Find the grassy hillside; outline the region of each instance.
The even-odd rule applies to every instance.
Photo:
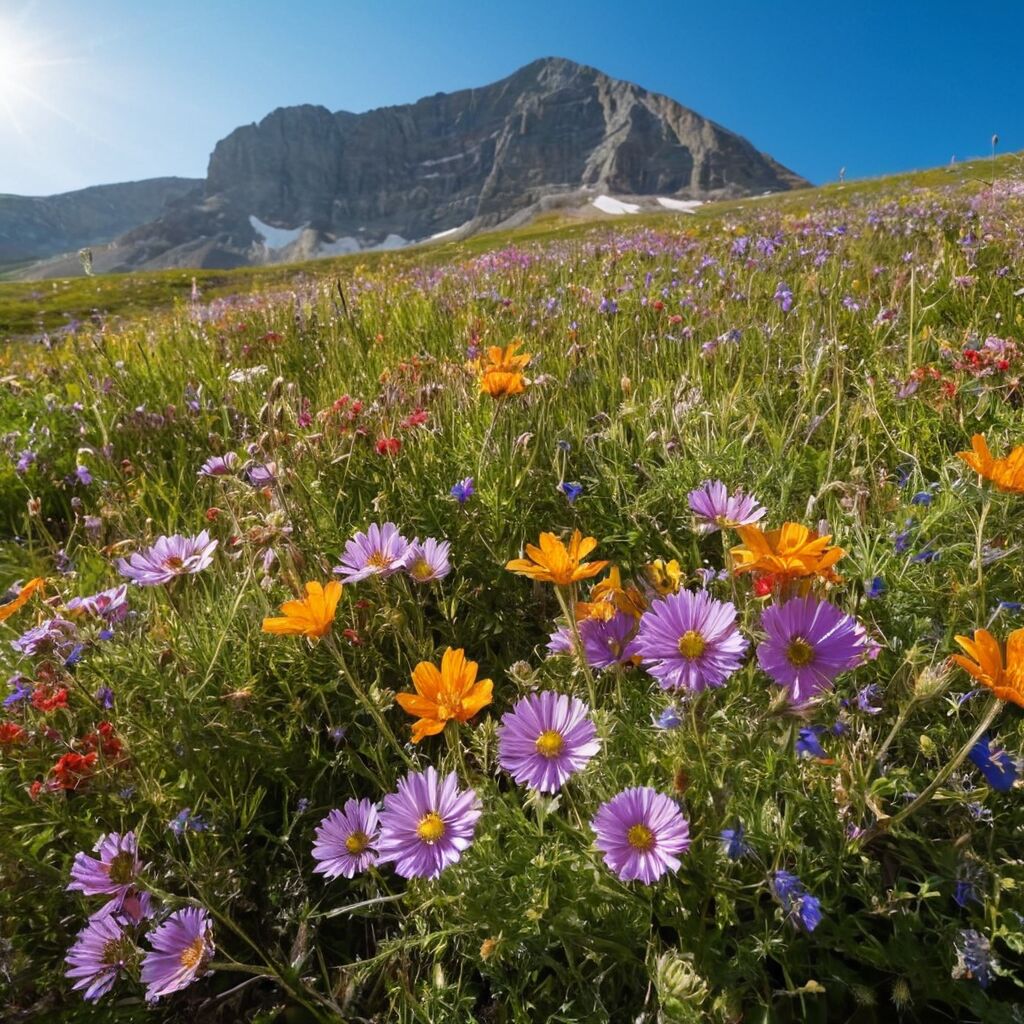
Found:
[[[510,231],[481,233],[464,241],[430,244],[396,253],[368,253],[286,265],[223,271],[166,271],[108,275],[35,282],[3,281],[19,268],[0,266],[0,342],[6,337],[33,335],[71,329],[86,321],[132,318],[190,299],[194,283],[206,300],[259,290],[286,288],[307,281],[342,277],[364,269],[392,266],[400,269],[411,265],[458,260],[507,245],[533,243],[598,235],[636,225],[684,230],[691,219],[710,222],[748,206],[791,212],[809,209],[818,203],[848,202],[884,191],[937,187],[969,181],[981,182],[1016,171],[1023,159],[1017,153],[991,160],[980,160],[917,172],[735,202],[708,204],[694,215],[664,213],[637,215],[623,219],[607,216],[582,221],[560,213],[546,214],[527,226]]]
[[[698,215],[538,223],[526,230],[413,252],[197,277],[201,296],[191,299],[191,274],[2,286],[20,325],[101,299],[108,314],[49,344],[10,343],[0,372],[0,672],[9,680],[0,722],[0,1018],[6,1021],[1016,1022],[1024,988],[1024,182],[1016,158],[703,209]],[[520,563],[542,539],[549,564],[575,531],[594,541],[547,570]],[[393,524],[404,539],[372,556],[359,546],[370,526]],[[336,606],[295,603],[310,585],[344,581]],[[66,978],[68,951],[102,990],[96,1003]],[[533,702],[565,698],[582,718],[531,718]],[[982,477],[959,454],[983,433],[999,461],[977,461]],[[462,796],[408,780],[435,768]],[[475,677],[454,671],[450,647],[479,665]]]

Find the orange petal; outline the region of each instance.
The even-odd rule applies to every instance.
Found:
[[[440,733],[444,730],[446,723],[443,721],[432,719],[421,719],[413,724],[411,738],[413,743],[417,743],[427,736],[436,735]]]

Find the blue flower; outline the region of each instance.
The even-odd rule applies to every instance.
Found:
[[[991,750],[991,738],[985,733],[971,749],[968,754],[969,759],[981,772],[991,787],[1000,792],[1006,792],[1010,790],[1019,776],[1019,764],[1007,752],[1001,749]]]
[[[796,752],[798,757],[810,757],[822,759],[827,759],[827,753],[821,744],[819,737],[826,731],[824,726],[812,726],[799,729],[795,745]]]
[[[960,930],[955,947],[957,962],[952,971],[953,979],[972,979],[977,981],[980,987],[987,988],[991,980],[992,957],[989,940],[974,929]]]
[[[561,482],[558,488],[565,496],[570,504],[574,504],[578,497],[583,493],[583,489],[582,485],[576,482]]]
[[[332,743],[337,747],[345,739],[347,732],[346,728],[342,726],[336,726],[328,728],[328,735]]]
[[[674,705],[669,705],[654,719],[654,723],[657,728],[665,730],[673,729],[679,727],[683,721],[679,713],[678,708]]]
[[[874,576],[871,580],[866,582],[864,587],[865,595],[868,599],[875,599],[881,596],[887,589],[884,580],[881,576]]]
[[[911,534],[909,530],[905,530],[893,535],[894,547],[897,554],[902,553],[909,547]]]
[[[1019,612],[1024,606],[1024,602],[1012,601],[1000,601],[997,606],[1000,611]]]
[[[982,905],[983,902],[978,892],[978,884],[984,880],[984,873],[980,866],[972,862],[965,862],[961,867],[956,880],[954,891],[954,899],[958,906],[965,909],[972,901]]]
[[[208,830],[208,823],[199,815],[192,815],[191,808],[186,807],[168,824],[168,828],[177,836],[183,836],[187,831],[200,832]]]
[[[790,872],[779,870],[774,873],[770,882],[773,893],[778,900],[791,923],[811,933],[820,924],[823,918],[819,900],[807,891],[798,877]]]
[[[873,715],[881,712],[881,707],[873,705],[873,701],[877,699],[879,688],[878,684],[869,684],[859,691],[856,698],[858,709],[867,714]]]
[[[723,829],[720,834],[723,851],[730,860],[737,860],[751,853],[752,849],[745,841],[745,831],[742,823],[738,823],[735,829]]]
[[[467,477],[453,485],[450,490],[450,494],[460,505],[465,503],[475,494],[474,482],[472,477]]]
[[[8,684],[11,688],[11,692],[4,698],[3,705],[5,708],[30,698],[33,692],[33,688],[25,677],[19,675],[15,675],[8,680]]]
[[[916,563],[927,563],[940,558],[940,552],[933,550],[931,546],[931,542],[927,542],[923,548],[911,558],[911,562]]]
[[[931,504],[934,499],[934,495],[927,491],[922,491],[914,494],[911,500],[911,504],[927,506]]]
[[[101,686],[94,695],[94,699],[98,702],[103,709],[108,710],[114,707],[114,691],[108,686]]]
[[[93,482],[93,478],[88,468],[83,465],[79,465],[76,469],[75,475],[79,483],[80,483],[84,486],[88,486]]]

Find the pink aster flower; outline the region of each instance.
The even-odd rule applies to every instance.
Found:
[[[421,543],[416,537],[409,546],[405,563],[405,569],[408,575],[413,581],[421,584],[435,581],[445,577],[451,572],[451,566],[449,561],[450,545],[449,541],[438,541],[433,538],[428,538]]]
[[[160,537],[147,551],[132,554],[128,560],[119,559],[117,565],[120,573],[141,586],[159,586],[170,582],[182,575],[197,573],[210,566],[218,541],[209,539],[208,532],[204,530],[196,536],[190,537],[178,535]]]
[[[64,961],[69,965],[64,975],[74,980],[73,991],[82,991],[85,1000],[95,1002],[110,990],[121,975],[131,968],[138,960],[138,950],[130,936],[116,919],[110,916],[92,918],[83,930],[79,932]]]
[[[197,475],[211,478],[227,476],[233,474],[239,464],[239,456],[233,452],[229,452],[222,456],[213,456],[207,459],[200,468]]]
[[[705,534],[711,533],[726,527],[731,528],[756,523],[766,515],[766,511],[752,496],[746,495],[740,490],[731,496],[723,482],[708,480],[689,493],[688,498],[689,506],[697,517],[698,531]]]
[[[374,575],[387,577],[405,568],[410,546],[408,540],[400,534],[396,525],[390,522],[382,525],[372,523],[365,533],[359,532],[347,542],[340,564],[332,571],[349,583],[357,582]]]
[[[776,683],[787,688],[790,700],[795,704],[803,704],[822,691],[830,688],[836,676],[860,663],[868,652],[868,643],[865,631],[855,618],[846,614],[828,602],[809,596],[790,600],[778,605],[771,605],[762,612],[761,623],[768,636],[756,649],[759,665]]]
[[[78,891],[87,896],[101,895],[114,897],[117,908],[133,890],[144,866],[138,855],[135,833],[130,831],[124,834],[113,833],[102,835],[94,846],[94,851],[100,855],[97,859],[84,852],[76,853],[71,870],[71,881],[67,887],[68,891]]]
[[[128,588],[127,584],[123,584],[116,587],[88,596],[72,598],[67,604],[66,609],[69,613],[82,612],[105,620],[110,623],[121,622],[128,614],[127,592]]]
[[[399,782],[397,792],[386,795],[380,817],[381,833],[377,846],[380,863],[394,862],[395,871],[403,877],[437,878],[445,868],[459,860],[463,852],[470,846],[481,811],[480,800],[472,789],[461,791],[454,771],[441,781],[434,767],[428,767],[424,773],[411,773]]]
[[[204,909],[189,907],[174,912],[146,936],[153,949],[146,954],[142,964],[141,980],[146,986],[146,1000],[152,1002],[163,996],[185,988],[204,973],[215,952],[211,921],[208,913]]]
[[[578,623],[579,632],[587,662],[592,669],[599,670],[630,663],[635,652],[632,641],[636,630],[636,621],[633,616],[622,612],[617,612],[609,619],[586,619]],[[570,626],[562,625],[549,638],[547,649],[551,655],[572,654],[574,647],[574,640]]]
[[[596,846],[604,855],[605,865],[623,881],[639,880],[645,884],[652,884],[668,872],[675,872],[682,864],[676,855],[689,848],[689,828],[677,802],[649,787],[638,787],[625,790],[600,806],[590,825],[596,835]]]
[[[375,805],[368,799],[348,799],[343,810],[334,809],[322,820],[315,831],[316,841],[312,850],[313,857],[318,862],[313,871],[330,879],[342,876],[350,878],[376,863],[377,857],[375,846],[379,830],[378,814]]]
[[[519,701],[511,712],[505,713],[498,731],[499,763],[519,783],[542,792],[555,792],[574,774],[582,769],[600,749],[595,727],[588,717],[589,707],[575,698],[549,691],[528,695]]]
[[[748,643],[736,628],[736,610],[732,603],[719,601],[705,591],[695,592],[682,590],[650,605],[642,617],[631,651],[641,657],[648,672],[656,678],[663,689],[685,689],[695,692],[722,685],[741,665]]]

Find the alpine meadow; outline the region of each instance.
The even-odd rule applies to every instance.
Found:
[[[0,285],[0,316],[9,336],[0,354],[0,659],[5,679],[0,734],[0,1019],[74,1022],[561,1022],[1019,1022],[1024,1020],[1024,563],[1024,163],[1011,155],[910,175],[594,220],[551,212],[527,227],[404,250],[240,270],[170,270]]]

